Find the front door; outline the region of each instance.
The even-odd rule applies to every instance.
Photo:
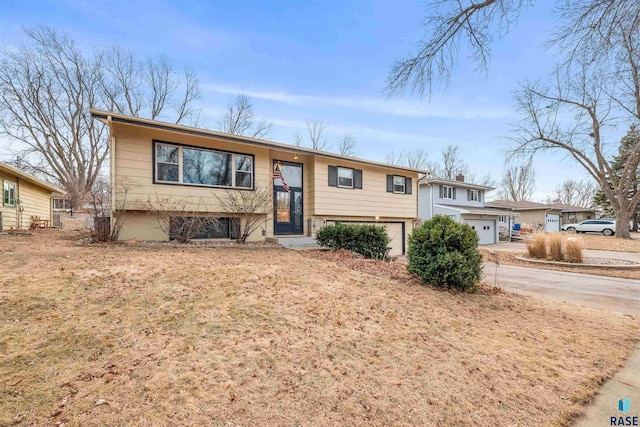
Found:
[[[273,167],[279,164],[281,173],[284,180],[288,186],[290,191],[286,191],[281,179],[277,178],[273,179],[274,191],[274,234],[279,235],[300,235],[304,233],[303,222],[303,187],[302,189],[303,171],[302,164],[279,161],[274,161]]]

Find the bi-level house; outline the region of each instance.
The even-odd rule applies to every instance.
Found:
[[[498,242],[500,230],[498,225],[498,221],[504,221],[513,214],[508,211],[502,211],[485,207],[486,194],[495,188],[491,187],[464,182],[464,175],[458,174],[455,181],[435,178],[427,178],[420,181],[419,188],[419,214],[420,220],[427,220],[436,215],[443,215],[448,216],[459,222],[467,223],[479,234],[480,244],[492,244]]]
[[[125,209],[120,239],[169,240],[170,234],[156,223],[145,207],[148,200],[158,197],[169,200],[189,200],[188,211],[216,218],[223,227],[204,234],[208,238],[228,239],[233,237],[235,213],[224,211],[218,198],[227,190],[242,192],[266,188],[272,193],[272,209],[264,213],[264,224],[248,239],[254,241],[311,237],[324,225],[338,222],[355,223],[373,223],[385,226],[391,239],[391,255],[404,255],[407,238],[418,219],[418,202],[417,179],[424,171],[285,144],[189,127],[102,111],[92,110],[93,117],[109,126],[111,138],[111,182],[116,184],[126,182],[129,187],[124,201],[123,193],[115,191],[111,203]],[[287,185],[273,175],[276,164]],[[172,212],[173,216],[180,217],[181,212]]]

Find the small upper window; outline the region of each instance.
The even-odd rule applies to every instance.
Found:
[[[400,193],[404,194],[405,192],[405,177],[401,176],[394,176],[393,179],[393,192],[396,193]]]
[[[443,189],[443,199],[453,199],[453,187],[451,186],[446,186],[446,185],[442,187]]]
[[[353,188],[353,177],[354,171],[353,169],[345,168],[338,167],[338,186],[341,187]]]
[[[477,190],[470,190],[469,195],[469,200],[472,201],[479,201],[479,191]]]
[[[236,187],[251,188],[253,181],[252,174],[253,176],[253,157],[249,156],[242,156],[236,153]]]
[[[16,184],[8,181],[4,181],[3,190],[3,205],[8,206],[15,207],[16,203]]]
[[[179,149],[178,147],[162,144],[157,144],[156,147],[157,173],[157,177],[158,181],[175,182],[179,182]]]

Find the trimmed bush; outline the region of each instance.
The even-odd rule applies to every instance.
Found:
[[[409,238],[408,259],[408,270],[419,276],[423,283],[445,288],[453,288],[464,291],[474,290],[482,275],[482,256],[478,250],[479,235],[468,225],[456,222],[451,218],[444,216],[436,216],[425,222],[419,227],[415,229]]]
[[[546,238],[545,234],[536,234],[532,241],[527,241],[526,246],[528,253],[529,257],[533,258],[546,259],[547,255]]]
[[[316,239],[319,245],[333,249],[344,249],[356,252],[368,258],[377,259],[386,259],[390,250],[389,244],[390,240],[385,227],[381,226],[361,224],[350,224],[336,223],[338,224],[323,226],[316,234]]]
[[[565,250],[565,258],[567,262],[574,263],[582,263],[583,259],[582,244],[577,239],[573,238],[569,238],[566,243]]]
[[[562,237],[559,233],[549,235],[549,252],[548,256],[550,260],[555,261],[563,261],[564,257],[562,245]]]

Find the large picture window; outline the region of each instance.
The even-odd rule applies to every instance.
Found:
[[[15,207],[16,203],[16,184],[8,181],[4,181],[3,186],[3,205],[6,206]]]
[[[253,189],[253,156],[220,151],[174,145],[156,142],[155,146],[156,160],[156,182],[163,183],[175,183],[213,187],[232,187],[248,189]]]

